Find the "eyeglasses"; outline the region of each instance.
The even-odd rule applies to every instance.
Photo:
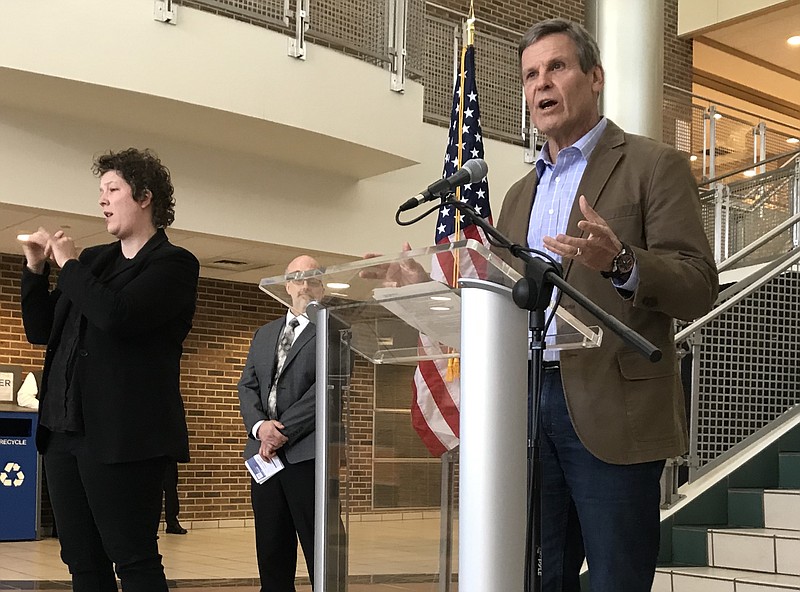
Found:
[[[301,286],[305,283],[312,288],[317,288],[322,287],[323,283],[321,280],[313,277],[302,277],[305,273],[318,274],[323,273],[319,270],[312,270],[309,272],[300,271],[292,272],[286,274],[286,280],[296,286]]]
[[[306,278],[302,279],[293,279],[289,280],[293,285],[297,286],[301,286],[305,283],[310,287],[315,288],[322,287],[323,283],[322,281],[317,279],[311,278]]]

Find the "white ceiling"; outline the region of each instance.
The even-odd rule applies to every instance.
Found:
[[[782,8],[765,12],[704,33],[702,35],[739,51],[794,73],[800,76],[800,46],[790,46],[785,42],[790,36],[800,35],[800,1]],[[790,99],[797,102],[797,96]]]

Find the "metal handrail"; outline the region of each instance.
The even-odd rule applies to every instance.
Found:
[[[792,216],[771,230],[719,264],[717,268],[720,273],[762,246],[792,226],[800,221],[800,213]]]
[[[674,344],[682,343],[692,334],[707,325],[740,301],[777,276],[786,269],[800,261],[800,247],[796,247],[782,257],[760,269],[737,284],[732,292],[726,291],[721,297],[730,297],[721,304],[702,317],[694,321],[689,325],[674,335]]]
[[[800,154],[800,150],[795,150],[793,151],[788,151],[760,161],[752,163],[719,176],[709,179],[703,179],[702,185],[709,185],[731,176],[750,170],[758,166],[766,164],[778,160],[791,157],[790,160],[797,158]]]

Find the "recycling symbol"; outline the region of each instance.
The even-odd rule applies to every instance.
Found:
[[[24,483],[24,475],[19,464],[12,462],[8,462],[2,472],[0,472],[0,484],[7,487],[18,487]]]

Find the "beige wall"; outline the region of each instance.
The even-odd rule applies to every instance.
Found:
[[[405,94],[391,93],[387,71],[328,49],[311,45],[305,63],[286,56],[287,37],[255,26],[181,7],[177,27],[153,21],[151,3],[134,0],[84,0],[69,2],[32,1],[0,4],[0,76],[9,82],[0,98],[0,202],[96,216],[96,182],[88,171],[92,155],[111,148],[146,145],[156,150],[173,173],[178,201],[176,229],[354,255],[371,250],[395,251],[403,239],[418,245],[433,242],[434,218],[406,230],[393,223],[396,207],[440,176],[448,130],[422,123],[422,86],[409,81]],[[486,150],[494,208],[498,211],[505,190],[528,170],[520,148],[488,140]]]
[[[678,35],[693,35],[703,30],[723,22],[739,18],[754,12],[768,8],[791,3],[784,0],[679,0]]]

